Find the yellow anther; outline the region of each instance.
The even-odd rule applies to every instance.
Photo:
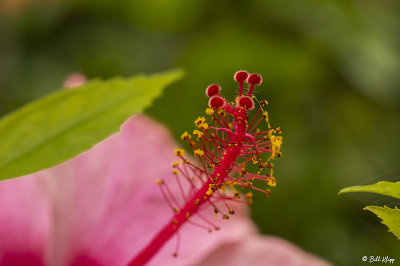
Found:
[[[247,204],[248,206],[252,205],[253,201],[252,196],[253,198],[253,193],[252,192],[248,192],[246,195],[247,199]]]
[[[200,201],[201,200],[197,199],[194,201],[194,204],[198,205]]]
[[[270,176],[267,178],[267,182],[269,186],[276,186],[276,179],[273,175],[273,169],[271,169]]]
[[[194,152],[194,155],[198,157],[200,157],[204,156],[204,151],[200,149],[196,149]]]
[[[209,197],[213,192],[213,190],[211,184],[209,184],[209,187],[207,191],[206,192],[206,193]]]
[[[268,101],[265,100],[261,100],[260,102],[261,106],[263,106],[268,105]]]
[[[189,212],[186,212],[186,217],[187,219],[191,217],[189,216],[191,216]]]
[[[162,180],[157,179],[156,182],[156,184],[160,185],[164,184],[164,181]]]
[[[174,175],[178,175],[179,172],[177,171],[179,170],[173,169],[172,172]]]
[[[188,134],[189,133],[185,131],[181,136],[181,139],[186,141],[191,140],[191,136]]]
[[[202,139],[203,133],[202,132],[198,130],[194,130],[193,133],[194,136],[199,140],[201,137]]]
[[[185,153],[183,149],[176,148],[174,152],[175,152],[175,155],[180,157],[184,156],[184,152]]]
[[[172,223],[177,224],[178,222],[179,221],[175,218],[173,218],[172,221]]]
[[[225,220],[228,220],[230,217],[228,215],[224,214],[222,218]]]
[[[209,127],[208,123],[203,123],[198,127],[204,130],[207,130]]]
[[[226,186],[225,185],[221,185],[221,188],[220,186],[222,193],[225,193],[226,189]]]
[[[263,117],[264,117],[266,122],[268,123],[269,122],[268,113],[269,112],[264,111],[263,113]]]
[[[250,198],[251,199],[247,199],[247,205],[249,206],[253,204],[253,200]]]
[[[247,170],[245,168],[241,168],[241,173],[242,175],[246,175],[247,174]]]
[[[177,161],[175,161],[174,163],[173,161],[172,167],[175,168],[181,164]]]
[[[175,213],[179,213],[181,211],[177,208],[173,208],[173,210]]]
[[[211,108],[207,108],[205,112],[206,112],[207,115],[212,115],[214,112],[215,111]]]
[[[200,128],[200,127],[204,122],[205,124],[205,118],[203,117],[198,117],[195,121],[195,125]]]
[[[270,159],[274,159],[274,158],[276,154],[279,158],[282,155],[280,151],[280,150],[282,143],[282,136],[277,136],[271,135],[270,138],[271,143],[272,147],[272,153],[270,157]]]

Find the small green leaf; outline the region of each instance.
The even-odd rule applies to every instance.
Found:
[[[7,179],[23,175],[56,165],[90,148],[96,143],[119,130],[119,126],[131,115],[141,112],[150,105],[155,98],[161,95],[163,88],[182,77],[182,71],[171,71],[148,76],[140,75],[129,78],[114,78],[104,81],[93,81],[75,89],[61,90],[49,96],[29,104],[3,118],[0,122],[0,180]]]
[[[382,207],[374,206],[368,206],[364,208],[364,210],[368,210],[374,213],[375,214],[381,219],[383,224],[384,224],[389,228],[389,232],[393,233],[400,241],[400,209],[396,208],[392,209],[386,206]]]
[[[375,184],[363,186],[354,186],[341,189],[338,193],[339,195],[344,193],[353,192],[367,192],[376,193],[400,199],[400,182],[394,182],[382,181]]]

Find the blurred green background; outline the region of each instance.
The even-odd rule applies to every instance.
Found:
[[[269,100],[270,121],[274,127],[280,126],[284,131],[283,158],[277,161],[276,173],[278,184],[269,199],[257,192],[252,214],[262,233],[280,236],[338,265],[360,265],[362,256],[388,256],[400,262],[400,243],[373,214],[361,209],[367,205],[400,205],[396,200],[365,194],[336,195],[339,189],[346,186],[370,184],[381,180],[396,181],[400,180],[400,2],[387,0],[376,1],[356,0],[343,1],[305,0],[299,1],[277,0],[262,1],[228,0],[219,1],[203,0],[44,1],[14,0],[3,0],[0,4],[0,115],[60,88],[65,77],[74,72],[82,72],[90,78],[123,75],[128,76],[140,72],[151,73],[181,66],[187,72],[185,79],[168,88],[164,97],[156,101],[148,113],[169,127],[177,139],[184,130],[193,130],[193,120],[203,112],[208,102],[203,90],[211,83],[220,83],[225,96],[232,97],[235,87],[232,77],[235,71],[241,69],[262,74],[264,81],[257,91],[257,98]]]

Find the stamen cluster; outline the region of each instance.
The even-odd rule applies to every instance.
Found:
[[[273,174],[273,165],[272,160],[282,155],[280,150],[282,142],[281,128],[271,129],[267,113],[263,108],[269,103],[264,100],[260,100],[258,110],[254,112],[255,106],[253,92],[254,87],[263,83],[260,75],[255,73],[249,74],[245,71],[238,71],[234,76],[234,80],[239,84],[238,94],[234,102],[230,103],[220,95],[221,87],[217,84],[213,84],[207,87],[206,94],[209,98],[209,107],[205,110],[210,122],[203,116],[198,117],[194,122],[196,129],[191,133],[185,132],[181,135],[181,139],[190,145],[197,163],[193,163],[186,157],[182,149],[176,149],[175,154],[180,160],[173,163],[173,172],[176,176],[180,188],[184,187],[181,182],[189,182],[190,190],[185,192],[182,188],[181,195],[184,202],[191,198],[204,184],[208,184],[204,197],[196,202],[205,200],[213,206],[215,213],[221,213],[222,219],[228,219],[230,214],[235,212],[227,205],[230,200],[246,202],[248,205],[252,204],[252,190],[263,192],[269,197],[271,190],[258,182],[263,181],[270,187],[276,186],[276,180]],[[173,210],[179,210],[183,203],[179,204],[176,196],[168,195],[167,190],[162,188]],[[221,210],[215,206],[218,201],[223,201],[227,209]],[[247,94],[244,96],[244,83],[248,84]],[[220,167],[223,161],[225,162],[224,169]],[[249,112],[252,112],[252,118],[248,118]],[[232,155],[233,147],[237,147]]]

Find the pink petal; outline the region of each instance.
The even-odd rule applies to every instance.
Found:
[[[43,196],[42,189],[37,179],[30,177],[4,181],[0,183],[0,265],[44,265],[45,244],[47,240],[48,236],[49,219],[48,214],[48,207]]]
[[[77,72],[70,75],[64,80],[63,85],[64,88],[73,88],[78,87],[86,83],[87,81],[87,80],[86,76],[81,73]]]
[[[265,236],[253,234],[245,237],[239,242],[222,245],[216,249],[206,258],[197,264],[196,265],[218,266],[222,265],[237,266],[247,265],[258,266],[327,266],[331,264],[303,251],[289,242],[277,237]]]

